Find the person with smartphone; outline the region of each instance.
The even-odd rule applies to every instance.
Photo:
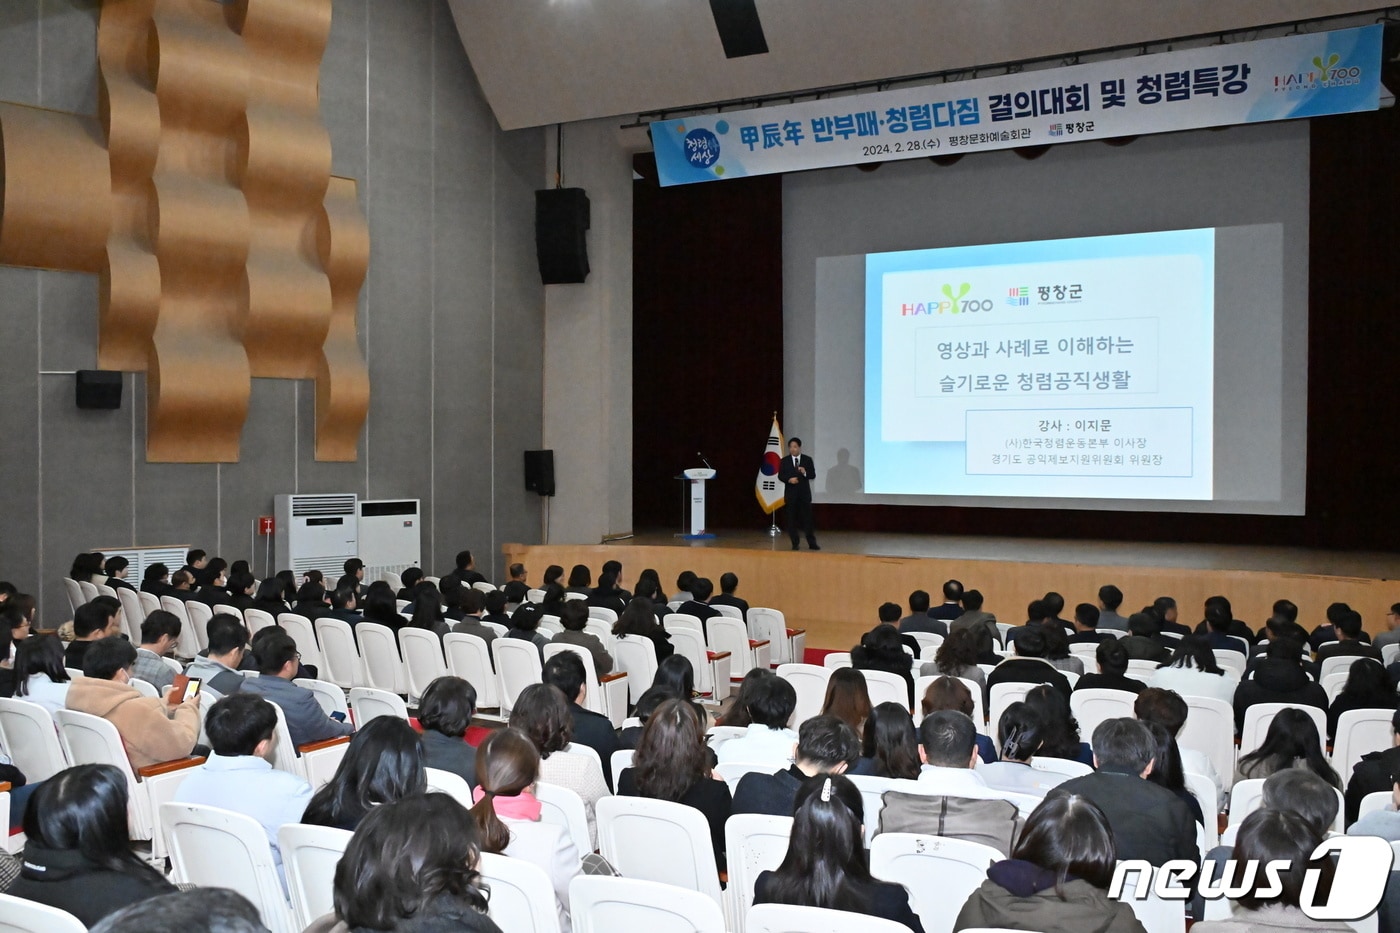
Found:
[[[199,688],[190,689],[188,684],[178,686],[165,698],[146,697],[130,684],[132,669],[136,660],[136,648],[122,635],[104,637],[93,642],[84,657],[84,677],[73,680],[66,697],[67,708],[105,718],[118,729],[133,769],[187,756],[194,748],[199,732]]]

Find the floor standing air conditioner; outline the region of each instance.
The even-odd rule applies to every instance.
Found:
[[[343,573],[345,561],[358,556],[357,496],[353,494],[295,494],[274,496],[275,529],[274,534],[275,569],[292,569],[298,578],[310,570],[318,570],[324,575],[327,588],[332,588]]]
[[[385,572],[400,573],[409,567],[421,566],[421,538],[420,499],[402,499],[398,500],[363,500],[358,503],[358,522],[360,549],[360,558],[366,563],[365,582],[376,580]]]

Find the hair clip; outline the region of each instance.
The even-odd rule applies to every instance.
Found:
[[[830,802],[832,794],[832,783],[830,778],[826,778],[821,793],[821,801],[824,803]]]

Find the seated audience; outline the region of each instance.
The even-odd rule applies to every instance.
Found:
[[[300,658],[294,639],[281,629],[272,628],[260,631],[253,650],[260,677],[245,679],[242,692],[260,695],[282,708],[293,745],[298,748],[305,744],[348,735],[354,732],[353,725],[327,715],[311,690],[292,682],[297,677]]]
[[[716,862],[721,871],[725,869],[725,847],[724,824],[731,812],[732,800],[727,784],[710,770],[709,753],[698,718],[689,704],[673,699],[662,702],[648,718],[637,746],[632,766],[620,772],[617,790],[620,795],[645,797],[679,802],[699,810],[708,821]]]
[[[941,604],[930,608],[927,613],[930,619],[942,621],[946,623],[956,619],[961,616],[964,610],[961,602],[964,595],[963,584],[957,580],[950,579],[942,585],[942,592],[943,600]],[[948,631],[944,630],[936,633],[946,635]]]
[[[170,572],[168,566],[162,563],[156,563],[145,566],[140,591],[150,593],[158,598],[169,593],[169,578]]]
[[[612,672],[614,662],[606,648],[596,636],[584,630],[589,617],[587,606],[582,601],[567,601],[561,608],[559,618],[564,630],[552,636],[550,640],[555,643],[574,645],[585,648],[592,657],[596,674],[601,678]]]
[[[256,608],[255,595],[257,584],[252,574],[246,571],[230,573],[227,588],[227,597],[223,602],[245,612],[249,608]]]
[[[509,725],[531,740],[539,756],[539,778],[547,783],[573,790],[583,802],[588,822],[590,839],[596,848],[596,828],[595,805],[598,800],[610,794],[602,772],[601,762],[585,752],[572,753],[568,750],[572,740],[573,723],[566,700],[558,690],[549,684],[540,683],[527,686],[520,694],[510,714]]]
[[[860,759],[854,772],[885,778],[916,779],[920,776],[922,762],[917,734],[910,713],[897,703],[886,702],[877,705],[864,723]]]
[[[878,881],[871,876],[862,839],[863,801],[860,793],[850,781],[838,774],[813,778],[797,789],[791,838],[786,855],[777,869],[762,871],[755,880],[754,904],[777,903],[848,911],[901,923],[916,933],[924,933],[921,921],[911,908],[908,890],[898,883]]]
[[[1280,770],[1296,767],[1306,768],[1317,774],[1334,787],[1341,788],[1340,779],[1329,763],[1323,751],[1316,726],[1312,718],[1300,709],[1290,707],[1279,711],[1270,723],[1264,739],[1257,749],[1241,756],[1237,763],[1235,780],[1266,778]]]
[[[1248,656],[1247,645],[1237,640],[1236,636],[1252,642],[1252,634],[1247,627],[1233,619],[1228,601],[1223,597],[1213,597],[1207,601],[1204,616],[1204,620],[1194,634],[1199,638],[1203,638],[1214,652],[1232,651],[1241,656]]]
[[[898,620],[898,628],[901,633],[924,632],[946,636],[948,632],[947,623],[941,619],[936,620],[929,618],[930,598],[928,592],[920,589],[911,593],[907,601],[909,614]]]
[[[186,669],[187,676],[200,679],[211,703],[227,695],[235,693],[244,688],[245,678],[239,672],[244,660],[249,639],[248,632],[243,622],[235,616],[224,614],[217,614],[207,623],[208,643],[208,655],[195,658]]]
[[[1357,819],[1361,800],[1368,794],[1389,790],[1393,783],[1392,777],[1400,774],[1400,711],[1391,718],[1392,744],[1388,747],[1364,754],[1354,767],[1345,791],[1346,821],[1349,825]]]
[[[551,583],[543,586],[544,596],[542,602],[538,604],[543,614],[547,615],[558,616],[562,606],[566,601],[567,592],[561,584]]]
[[[327,826],[354,831],[369,812],[382,805],[426,792],[426,776],[419,736],[406,721],[390,716],[380,716],[369,721],[352,738],[347,751],[331,780],[315,791],[301,819],[302,823]]]
[[[401,572],[400,577],[403,586],[394,596],[398,600],[412,601],[417,584],[423,580],[424,574],[420,567],[410,567]]]
[[[351,933],[355,931],[390,931],[394,933],[437,933],[450,930],[465,933],[502,933],[488,915],[488,889],[478,870],[482,841],[475,819],[455,799],[445,794],[425,794],[379,805],[365,819],[336,866],[334,878],[334,913],[320,918],[305,933]]]
[[[1119,643],[1120,638],[1109,636],[1100,642],[1095,651],[1096,660],[1098,669],[1097,673],[1086,673],[1074,684],[1074,690],[1101,689],[1112,689],[1135,693],[1139,693],[1147,687],[1142,681],[1125,676],[1129,659],[1126,649]]]
[[[12,660],[19,644],[31,636],[34,630],[37,602],[31,594],[14,593],[0,603],[0,627],[8,631],[12,640],[12,649],[9,656]]]
[[[443,610],[441,593],[435,585],[427,581],[422,581],[415,589],[413,599],[410,605],[405,611],[411,614],[406,626],[434,632],[440,637],[446,634],[451,630]]]
[[[1050,685],[1046,684],[1031,689],[1024,698],[1041,719],[1043,726],[1041,756],[1075,760],[1087,765],[1093,765],[1092,749],[1088,743],[1082,742],[1078,724],[1065,697]]]
[[[1170,661],[1172,653],[1159,638],[1161,630],[1157,619],[1152,612],[1139,612],[1131,615],[1128,619],[1128,636],[1119,638],[1119,643],[1127,652],[1130,660],[1145,660],[1160,664]]]
[[[527,602],[529,587],[527,580],[528,573],[525,566],[520,563],[512,563],[507,569],[509,579],[500,589],[505,599],[506,604],[514,606]]]
[[[376,581],[367,588],[362,611],[364,621],[385,626],[396,636],[398,631],[407,625],[407,619],[397,611],[397,601],[388,584],[379,587],[380,581]]]
[[[1000,759],[992,764],[981,763],[976,766],[977,773],[990,789],[1041,796],[1067,779],[1064,774],[1033,769],[1031,760],[1041,748],[1043,723],[1029,704],[1015,701],[1004,710],[998,724],[998,734],[1001,748]]]
[[[1140,692],[1134,704],[1134,714],[1141,721],[1162,726],[1174,739],[1178,736],[1187,719],[1189,708],[1182,696],[1172,691],[1155,688],[1148,688]],[[1178,742],[1178,751],[1184,772],[1198,774],[1209,778],[1216,788],[1218,799],[1223,799],[1222,780],[1208,756],[1196,749],[1183,746]]]
[[[198,737],[200,725],[198,710],[202,696],[198,693],[182,702],[174,691],[165,699],[144,696],[129,684],[137,651],[124,636],[109,636],[92,643],[84,659],[84,677],[75,679],[70,685],[66,699],[67,708],[105,718],[117,728],[134,770],[190,754]]]
[[[1385,623],[1385,629],[1373,638],[1371,643],[1378,651],[1391,644],[1400,644],[1400,602],[1391,605],[1387,613]]]
[[[136,591],[125,578],[128,576],[129,560],[119,555],[114,555],[106,560],[103,569],[107,577],[106,584],[116,590],[124,589]]]
[[[544,664],[542,682],[556,688],[565,699],[572,722],[573,741],[594,749],[603,765],[603,777],[610,793],[612,792],[611,755],[620,748],[618,737],[608,717],[584,708],[587,688],[586,671],[581,658],[572,652],[560,652],[552,657]]]
[[[86,764],[65,769],[37,786],[25,809],[23,827],[26,838],[18,877],[4,893],[67,911],[89,927],[118,910],[142,900],[175,891],[175,887],[133,852],[128,829],[128,781],[115,766]]]
[[[632,711],[637,724],[621,729],[618,735],[619,749],[636,749],[650,714],[663,703],[677,698],[670,689],[653,685],[640,696]],[[707,760],[711,768],[718,762],[714,753],[707,744]],[[716,739],[715,745],[720,743],[722,739]],[[693,710],[695,704],[688,704]]]
[[[75,581],[84,582],[102,583],[105,579],[103,567],[105,562],[104,555],[99,552],[80,553],[75,557],[70,570],[69,577]]]
[[[640,598],[644,600],[658,618],[666,613],[668,606],[666,595],[656,579],[654,570],[644,570],[642,576],[638,579],[634,598]],[[649,572],[652,576],[648,577]]]
[[[681,699],[691,704],[701,722],[703,729],[707,730],[714,724],[714,718],[704,706],[696,700],[697,694],[694,688],[694,671],[689,659],[682,655],[672,655],[659,663],[651,689],[663,689],[676,699]]]
[[[1151,610],[1157,619],[1159,631],[1184,637],[1191,634],[1191,630],[1185,625],[1178,622],[1178,608],[1175,599],[1166,595],[1154,600]]]
[[[1349,605],[1343,602],[1337,602],[1329,605],[1326,610],[1326,622],[1318,626],[1309,634],[1307,644],[1310,650],[1315,653],[1320,652],[1323,646],[1331,642],[1340,640],[1338,629],[1343,618],[1353,611]],[[1362,641],[1369,644],[1369,637],[1361,630],[1357,636]],[[1296,606],[1293,618],[1296,622]]]
[[[736,574],[727,571],[719,578],[721,593],[710,598],[709,605],[714,606],[720,605],[733,607],[739,610],[744,621],[747,622],[747,614],[749,607],[749,603],[735,594],[740,581]]]
[[[42,705],[51,714],[66,707],[66,697],[72,681],[63,663],[63,646],[56,634],[32,635],[20,644],[14,665],[15,679],[14,697]]]
[[[504,592],[499,590],[484,594],[474,590],[469,590],[465,593],[477,592],[481,598],[480,605],[482,609],[481,621],[501,625],[509,629],[511,622],[511,615],[506,611],[508,604]],[[464,618],[476,611],[476,602],[467,597],[464,592],[463,602]]]
[[[842,774],[854,766],[860,754],[860,744],[856,734],[847,722],[832,715],[820,715],[807,719],[800,727],[792,766],[772,774],[750,772],[741,778],[733,795],[732,813],[757,813],[784,816],[793,816],[797,791],[807,779],[821,775]]]
[[[318,618],[329,614],[330,610],[329,602],[325,587],[321,582],[309,580],[300,586],[296,594],[296,601],[291,610],[292,613],[302,615],[313,622]]]
[[[1074,633],[1068,639],[1071,644],[1079,644],[1090,643],[1099,644],[1108,639],[1116,640],[1117,636],[1105,634],[1098,631],[1100,616],[1100,610],[1089,602],[1076,605],[1072,622]]]
[[[529,862],[542,870],[553,884],[561,931],[570,931],[569,883],[581,872],[581,857],[567,829],[557,824],[541,821],[541,804],[534,795],[534,785],[540,777],[540,761],[537,749],[528,737],[515,727],[495,730],[479,747],[477,761],[477,786],[473,792],[474,806],[471,811],[480,832],[482,850]]]
[[[988,928],[1035,930],[1044,933],[1146,933],[1129,903],[1107,898],[1117,859],[1123,856],[1116,846],[1109,818],[1091,799],[1078,795],[1050,796],[1031,813],[1009,859],[992,864],[986,880],[966,901],[953,924],[953,929]]]
[[[1148,776],[1148,780],[1174,793],[1190,810],[1195,822],[1204,826],[1205,818],[1201,805],[1186,784],[1179,748],[1174,737],[1164,726],[1153,722],[1140,720],[1152,734],[1157,750],[1152,769]]]
[[[13,696],[16,682],[16,676],[12,659],[13,639],[11,627],[5,624],[3,618],[0,618],[0,697],[8,698]]]
[[[330,595],[331,609],[323,616],[346,622],[353,627],[360,622],[364,621],[364,617],[359,610],[359,594],[354,586],[348,584],[338,585]]]
[[[283,581],[276,577],[269,577],[260,582],[256,591],[251,608],[266,612],[275,620],[279,614],[290,611],[288,605],[284,600],[285,586]]]
[[[906,682],[908,707],[912,709],[914,702],[914,681],[911,671],[913,657],[904,650],[899,631],[892,625],[881,624],[862,636],[861,643],[851,649],[851,665],[858,670],[886,671],[900,677]]]
[[[566,593],[576,593],[587,596],[591,592],[592,584],[592,576],[590,568],[582,564],[572,566],[567,579],[566,588]]]
[[[963,613],[948,624],[949,634],[968,628],[976,632],[979,628],[985,631],[990,644],[1001,644],[1002,639],[995,614],[983,610],[984,598],[982,593],[975,589],[964,590],[962,601]]]
[[[1241,681],[1234,694],[1233,702],[1236,733],[1242,729],[1244,718],[1249,707],[1258,703],[1286,703],[1297,706],[1312,706],[1325,711],[1328,706],[1326,691],[1309,677],[1301,665],[1303,645],[1291,638],[1281,637],[1270,641],[1266,657],[1255,665],[1252,678]]]
[[[93,600],[76,608],[73,622],[74,640],[67,645],[64,654],[65,667],[82,670],[85,655],[93,643],[100,639],[122,635],[119,619],[119,606],[113,607],[107,602],[108,598],[100,596]]]
[[[750,720],[745,735],[727,740],[716,749],[719,762],[770,762],[777,766],[783,765],[791,760],[793,746],[798,735],[787,725],[796,708],[796,693],[791,683],[773,674],[758,682],[745,700],[746,709]]]
[[[1335,739],[1338,723],[1343,713],[1355,710],[1385,710],[1392,713],[1397,707],[1397,694],[1384,668],[1379,662],[1369,658],[1359,658],[1350,664],[1346,682],[1342,690],[1332,702],[1327,713],[1327,735],[1329,742]]]
[[[958,679],[944,675],[930,683],[921,699],[921,710],[924,716],[939,710],[954,710],[962,713],[970,718],[976,714],[976,706],[971,689],[967,684]],[[998,757],[995,745],[990,737],[979,730],[976,736],[976,742],[982,762],[995,762]]]
[[[470,550],[463,550],[457,553],[454,562],[454,569],[441,579],[451,579],[470,589],[474,584],[487,582],[485,576],[477,570],[473,554]]]
[[[1093,735],[1095,773],[1070,779],[1049,792],[1050,797],[1062,795],[1083,796],[1102,810],[1113,833],[1118,859],[1143,859],[1158,867],[1173,859],[1201,860],[1196,841],[1195,820],[1189,807],[1173,792],[1146,780],[1157,758],[1157,744],[1148,726],[1133,719],[1111,719],[1100,724]]]
[[[908,649],[911,658],[918,658],[921,648],[920,643],[912,635],[898,629],[898,624],[900,617],[900,607],[892,602],[887,602],[880,605],[877,610],[878,625],[896,631],[901,645]]]
[[[1227,703],[1232,703],[1238,681],[1217,666],[1213,651],[1202,636],[1189,635],[1180,639],[1170,660],[1161,664],[1148,680],[1149,686],[1171,690],[1185,696],[1197,696],[1217,699]]]
[[[719,724],[728,727],[746,727],[753,721],[748,708],[750,699],[759,693],[764,682],[770,678],[778,676],[770,669],[755,667],[744,675],[731,703],[719,719]]]
[[[1400,842],[1400,778],[1392,776],[1391,798],[1385,808],[1372,811],[1349,825],[1346,831],[1346,835],[1372,835],[1381,837],[1392,843]],[[1330,821],[1327,825],[1330,830]]]
[[[153,931],[170,931],[201,930],[207,933],[270,933],[263,924],[260,911],[244,896],[228,888],[191,888],[149,898],[119,910],[91,929],[90,933],[149,933]]]
[[[191,770],[177,788],[173,800],[177,802],[212,806],[253,817],[262,825],[271,845],[274,859],[280,872],[283,864],[276,833],[283,824],[300,822],[312,795],[312,790],[306,779],[272,767],[276,741],[276,715],[271,705],[261,698],[247,694],[233,694],[213,703],[206,717],[205,728],[212,751],[205,763]]]
[[[1364,640],[1363,621],[1359,613],[1352,610],[1340,613],[1333,627],[1337,641],[1333,644],[1323,644],[1316,649],[1316,663],[1319,669],[1324,661],[1333,657],[1364,657],[1379,661],[1383,660],[1381,651]]]
[[[550,642],[550,638],[537,629],[545,613],[541,607],[530,602],[519,607],[511,618],[511,626],[504,637],[531,642],[537,647],[542,663],[544,647]]]
[[[834,716],[847,723],[856,735],[860,735],[871,712],[872,706],[864,676],[861,672],[851,668],[839,668],[831,672],[821,710],[821,715]]]
[[[171,585],[165,595],[185,601],[197,598],[197,590],[196,579],[193,573],[186,569],[181,569],[174,572],[171,577]]]
[[[1111,584],[1100,587],[1098,594],[1099,613],[1098,628],[1104,631],[1112,630],[1124,633],[1128,633],[1128,620],[1117,612],[1124,598],[1120,588]]]
[[[697,576],[693,571],[685,570],[678,575],[676,583],[677,591],[674,595],[671,601],[682,603],[692,598],[692,588]]]
[[[418,717],[422,730],[420,737],[424,767],[437,769],[456,774],[470,786],[475,787],[475,749],[464,739],[476,709],[477,693],[471,683],[459,677],[445,675],[434,679],[423,692],[418,704]]]
[[[990,649],[991,643],[983,627],[958,629],[951,632],[935,652],[933,660],[924,662],[920,668],[920,676],[934,676],[943,675],[975,681],[986,697],[986,675],[978,665],[983,648]]]
[[[675,613],[693,616],[701,620],[702,631],[707,634],[707,624],[709,619],[720,615],[719,611],[709,606],[709,601],[713,593],[713,583],[709,578],[701,577],[696,577],[691,586],[691,597],[675,609]]]
[[[156,610],[149,614],[141,624],[141,642],[137,650],[137,660],[133,668],[133,677],[143,680],[160,690],[172,684],[177,671],[162,659],[172,656],[182,629],[182,621],[172,613],[162,610]]]
[[[626,602],[621,593],[616,574],[604,570],[599,576],[597,586],[589,593],[587,598],[584,602],[585,607],[596,607],[609,609],[619,614],[625,609]],[[709,610],[708,606],[701,607],[711,613],[719,614],[713,610]]]
[[[999,664],[986,678],[988,690],[1002,683],[1021,683],[1050,684],[1063,695],[1067,702],[1071,692],[1068,680],[1062,673],[1045,660],[1046,646],[1046,636],[1039,626],[1026,629],[1014,640],[1015,656]]]
[[[1078,677],[1084,673],[1084,665],[1081,659],[1070,654],[1068,637],[1064,629],[1057,625],[1044,625],[1041,630],[1045,640],[1045,659],[1058,670],[1073,673]]]

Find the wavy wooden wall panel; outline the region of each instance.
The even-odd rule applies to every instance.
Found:
[[[318,74],[330,28],[331,0],[103,0],[98,32],[99,120],[0,104],[0,262],[100,274],[99,366],[148,373],[147,458],[156,462],[236,462],[253,376],[317,380],[316,459],[354,461],[369,402],[368,371],[356,338],[356,310],[369,259],[368,231],[352,180],[330,178],[331,145],[319,115]]]

